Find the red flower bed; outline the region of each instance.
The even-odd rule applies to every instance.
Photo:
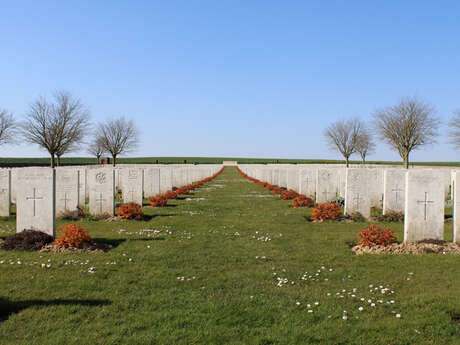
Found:
[[[372,247],[377,245],[386,246],[392,243],[396,242],[396,238],[393,234],[393,231],[385,228],[383,229],[380,227],[372,224],[366,229],[361,230],[358,236],[358,244],[360,245]]]
[[[157,195],[149,198],[149,202],[151,206],[156,207],[166,207],[167,205],[168,199],[163,195]]]
[[[282,194],[285,190],[286,192],[286,188],[282,187],[276,187],[272,190],[272,194]]]
[[[339,218],[342,214],[341,207],[334,203],[321,203],[323,204],[319,204],[313,208],[312,213],[312,220],[316,222],[321,222],[325,220],[331,220]]]
[[[298,193],[291,189],[290,190],[286,190],[281,193],[280,198],[280,199],[285,200],[291,200],[295,198],[299,195]]]
[[[121,217],[123,219],[132,219],[141,220],[143,217],[142,207],[138,204],[134,203],[121,204],[117,212],[117,216]]]
[[[299,194],[293,190],[291,190],[287,191],[287,189],[283,187],[279,187],[263,181],[261,181],[255,178],[249,176],[243,172],[237,167],[237,171],[245,178],[255,183],[269,191],[273,194],[281,194],[281,199],[288,200],[290,200],[296,198]]]
[[[58,238],[54,241],[57,245],[65,247],[70,247],[81,248],[84,243],[89,243],[91,240],[91,236],[85,232],[88,230],[74,224],[70,223],[58,229],[62,230],[62,231]]]
[[[169,200],[170,199],[177,199],[178,195],[176,192],[172,191],[167,191],[164,193],[164,197]]]
[[[314,206],[314,201],[310,198],[304,195],[300,195],[293,199],[292,206],[295,208],[299,208],[303,207],[310,208]]]
[[[177,195],[187,195],[191,192],[189,191],[193,188],[190,186],[187,186],[179,188],[174,191]]]

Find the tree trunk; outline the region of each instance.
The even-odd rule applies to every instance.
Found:
[[[349,157],[347,157],[349,156],[345,157],[346,161],[346,166],[348,169],[349,165]]]
[[[97,160],[97,164],[100,164],[100,161],[101,155],[96,155]]]
[[[116,164],[116,155],[113,155],[113,165],[115,168]]]
[[[404,161],[404,165],[407,170],[409,167],[409,153],[406,153],[403,158]]]
[[[60,157],[58,154],[57,159],[56,165],[59,166],[60,166]]]
[[[51,161],[50,165],[52,169],[53,168],[55,167],[55,159],[54,154],[51,154]]]

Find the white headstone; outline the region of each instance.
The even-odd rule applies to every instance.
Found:
[[[160,169],[158,168],[147,168],[145,169],[144,170],[144,194],[146,198],[160,194]]]
[[[0,169],[0,216],[2,217],[6,217],[10,215],[10,206],[11,176],[11,170],[7,169]]]
[[[276,186],[279,186],[279,180],[280,170],[278,168],[274,168],[276,169],[273,169],[272,178],[273,182],[271,183]]]
[[[26,168],[22,169],[18,169],[17,174],[16,204],[17,210],[17,232],[30,229],[42,231],[54,237],[55,235],[55,170],[50,168]]]
[[[172,172],[171,168],[167,167],[161,167],[160,170],[160,193],[164,193],[167,191],[172,190]]]
[[[368,194],[370,205],[372,207],[376,207],[381,208],[383,207],[382,202],[384,191],[384,181],[383,177],[384,169],[380,168],[365,168],[362,170],[367,170]]]
[[[303,194],[313,198],[315,197],[316,189],[316,169],[311,168],[313,169],[302,169],[300,173],[300,194]]]
[[[108,215],[112,216],[114,212],[115,173],[113,169],[105,168],[98,169],[92,169],[88,171],[89,202],[89,210],[92,215]]]
[[[335,198],[338,193],[338,173],[336,168],[317,168],[316,189],[316,203],[324,203],[331,199]]]
[[[279,182],[278,186],[281,187],[287,188],[287,169],[283,168],[279,169]]]
[[[338,189],[338,194],[340,197],[345,198],[346,179],[346,168],[339,168],[337,169]]]
[[[404,236],[404,241],[419,241],[425,239],[443,239],[444,225],[444,208],[445,204],[444,197],[444,187],[441,176],[435,170],[423,169],[415,169],[407,171],[406,178],[405,209]]]
[[[404,212],[405,202],[405,187],[406,175],[407,169],[386,169],[384,172],[384,187],[383,210],[383,214],[385,214],[389,211]]]
[[[460,171],[455,171],[451,174],[453,175],[452,184],[452,200],[453,206],[452,204],[453,214],[453,242],[460,243]]]
[[[143,202],[143,174],[142,169],[136,168],[122,168],[119,172],[122,182],[122,195],[124,203],[135,203],[142,206]]]
[[[358,211],[363,216],[367,218],[370,216],[370,205],[368,193],[368,176],[367,169],[357,168],[348,168],[346,171],[346,179],[345,202],[345,214],[350,215]]]
[[[300,181],[299,168],[290,168],[289,170],[288,168],[287,185],[287,189],[291,189],[297,192],[298,194],[300,191]]]
[[[78,170],[74,169],[64,168],[56,168],[56,215],[58,216],[64,212],[69,211],[73,211],[77,209],[79,202],[79,183],[78,185],[79,175]]]
[[[86,169],[82,168],[78,168],[78,174],[79,194],[79,205],[83,208],[86,204],[87,191],[86,184]]]

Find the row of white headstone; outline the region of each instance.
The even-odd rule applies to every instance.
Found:
[[[132,165],[128,166],[120,166],[116,168],[95,166],[61,167],[53,169],[49,168],[28,168],[0,169],[0,216],[9,216],[12,202],[16,204],[16,219],[18,232],[27,229],[37,229],[55,235],[55,217],[64,213],[88,206],[90,214],[97,216],[102,215],[113,216],[115,208],[115,193],[120,192],[124,203],[133,202],[142,205],[143,199],[171,190],[175,187],[179,188],[213,175],[220,169],[222,165],[191,165],[151,166]]]
[[[250,176],[265,182],[287,188],[314,198],[317,203],[323,203],[341,197],[345,199],[344,213],[348,215],[358,212],[368,219],[372,207],[383,208],[383,215],[391,211],[403,212],[405,216],[404,227],[404,241],[417,241],[425,239],[444,239],[444,213],[446,199],[451,196],[453,211],[453,237],[455,242],[460,242],[460,191],[454,187],[460,183],[460,172],[452,168],[412,168],[408,170],[400,167],[376,166],[369,168],[345,168],[341,166],[319,165],[239,165],[240,169]]]

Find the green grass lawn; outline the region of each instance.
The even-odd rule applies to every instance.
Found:
[[[159,209],[145,208],[145,212],[155,216],[149,221],[81,222],[95,239],[112,241],[117,247],[106,253],[32,253],[0,251],[0,344],[460,344],[460,256],[424,255],[370,255],[354,256],[346,243],[355,240],[359,229],[366,227],[366,223],[312,223],[308,221],[311,210],[289,208],[290,202],[280,200],[255,184],[243,179],[234,168],[227,168],[219,177],[203,186],[187,199],[172,201],[170,207]],[[14,232],[14,220],[0,220],[0,237]],[[403,240],[403,223],[389,224],[399,239]],[[451,226],[446,224],[446,237],[450,236]],[[380,286],[389,289],[382,295]],[[87,272],[93,266],[96,273]]]

